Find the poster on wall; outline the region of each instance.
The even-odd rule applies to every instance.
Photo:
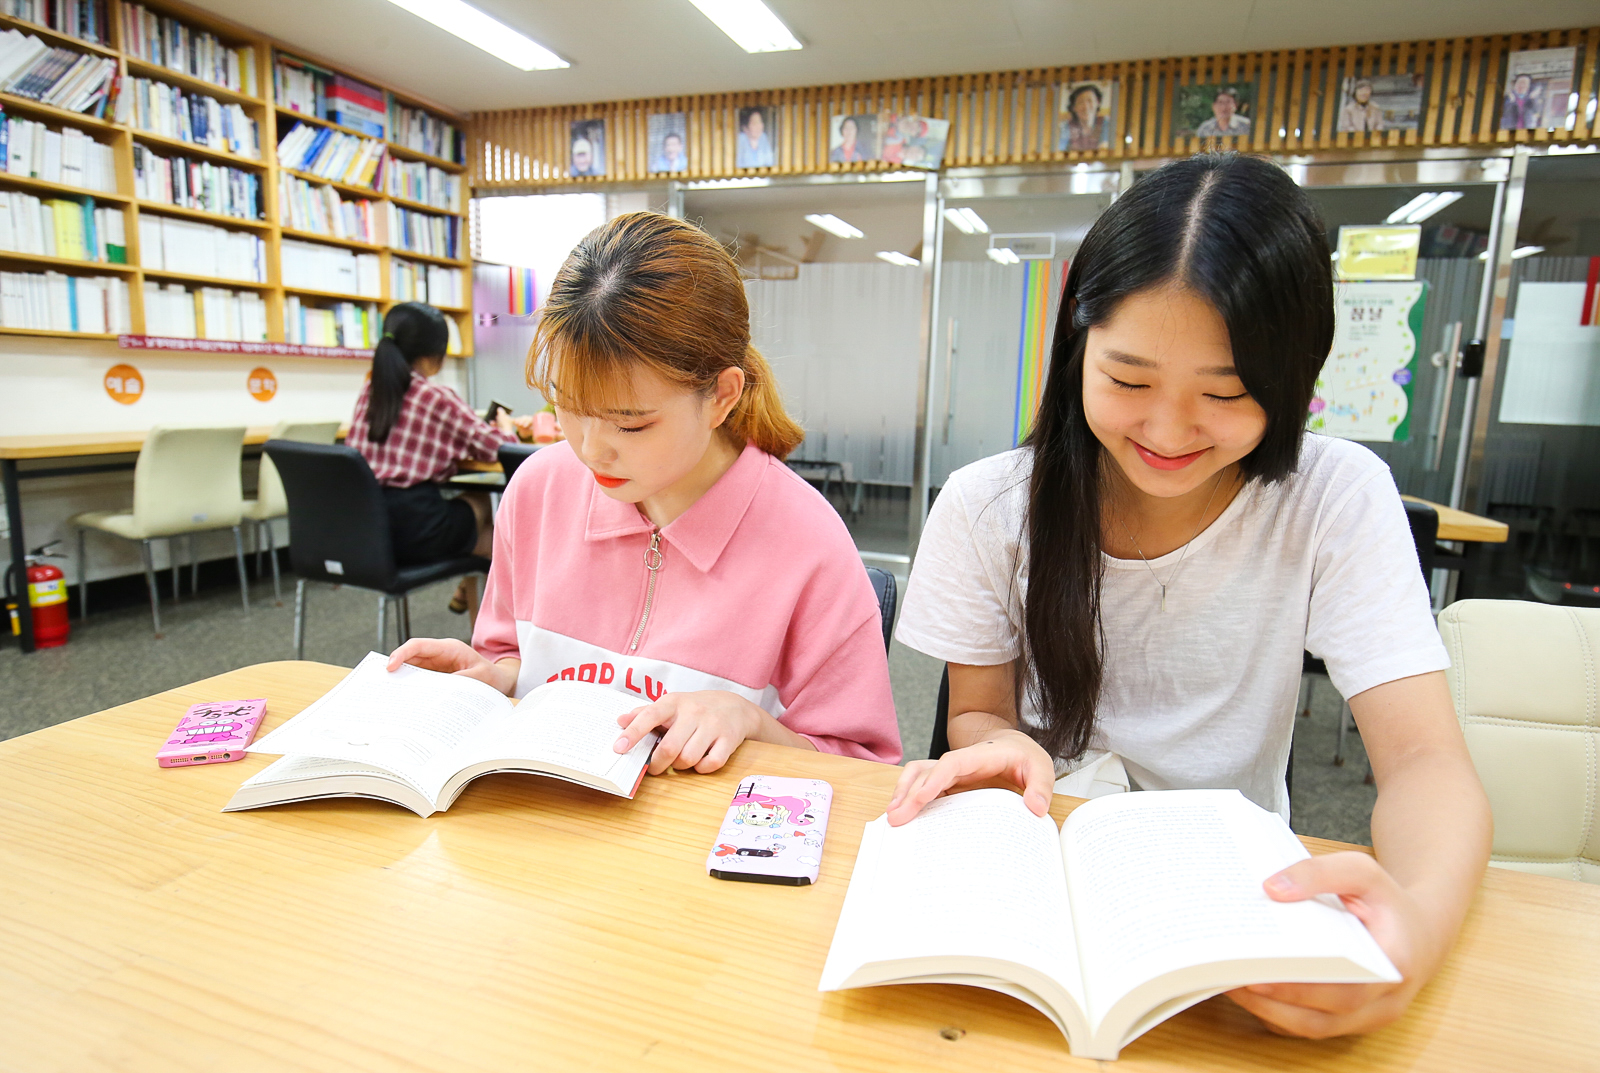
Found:
[[[1177,137],[1228,138],[1249,136],[1252,130],[1257,85],[1252,82],[1232,83],[1200,83],[1176,87],[1173,114],[1173,134]]]
[[[1346,78],[1343,84],[1342,101],[1336,128],[1340,133],[1350,133],[1417,130],[1422,112],[1423,82],[1420,73]]]
[[[599,177],[607,174],[605,124],[603,119],[574,120],[570,124],[570,155],[569,174],[573,177]]]
[[[850,163],[880,160],[879,116],[875,114],[835,115],[830,120],[830,163]]]
[[[1410,280],[1415,278],[1421,239],[1421,227],[1417,224],[1397,224],[1393,225],[1340,225],[1335,266],[1337,278],[1344,280]]]
[[[1520,130],[1566,128],[1576,60],[1576,47],[1515,51],[1509,55],[1505,93],[1501,110],[1499,130]]]
[[[1514,318],[1506,318],[1515,327],[1506,357],[1505,378],[1498,418],[1503,423],[1579,426],[1600,426],[1600,327],[1582,321],[1588,284],[1580,282],[1523,282],[1518,286]]]
[[[1111,81],[1086,81],[1065,84],[1061,87],[1058,109],[1056,150],[1087,152],[1109,148],[1114,124],[1117,83]]]
[[[884,113],[879,119],[881,160],[902,167],[936,171],[941,167],[949,132],[950,121],[911,114]]]
[[[1427,288],[1427,282],[1348,282],[1335,285],[1336,330],[1332,350],[1317,380],[1307,425],[1309,431],[1365,442],[1403,442],[1407,440]]]
[[[738,109],[738,127],[735,158],[736,167],[742,169],[767,168],[776,167],[777,109],[769,106],[748,106]]]
[[[647,131],[649,170],[654,173],[680,173],[687,169],[687,114],[683,112],[650,114],[647,119]]]

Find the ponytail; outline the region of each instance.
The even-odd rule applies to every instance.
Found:
[[[442,356],[448,345],[448,328],[442,313],[430,305],[414,302],[403,302],[391,309],[383,321],[383,335],[374,351],[368,407],[368,439],[375,443],[384,443],[398,418],[403,400],[409,389],[414,364],[417,360]]]
[[[741,366],[745,375],[744,392],[723,424],[729,435],[741,447],[747,442],[782,460],[801,444],[805,432],[785,411],[770,365],[753,345],[747,346]]]

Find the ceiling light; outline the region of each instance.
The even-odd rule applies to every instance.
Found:
[[[945,218],[954,226],[965,234],[988,233],[990,229],[985,221],[970,207],[946,209],[944,213]]]
[[[920,265],[920,261],[897,251],[879,251],[875,254],[879,259],[898,266],[912,267]]]
[[[803,46],[776,15],[760,0],[691,0],[692,4],[747,53],[757,53],[798,50]]]
[[[1384,222],[1391,224],[1402,223],[1418,223],[1437,213],[1463,196],[1461,191],[1438,191],[1419,194],[1388,216]]]
[[[1543,252],[1545,247],[1538,245],[1528,245],[1515,248],[1511,254],[1513,260],[1520,259]],[[1488,250],[1478,254],[1477,260],[1488,261]]]
[[[991,247],[986,251],[989,258],[1000,264],[1020,264],[1020,258],[1012,249],[1005,247]]]
[[[841,238],[851,239],[864,237],[864,232],[845,221],[832,214],[808,214],[804,218],[812,224]]]
[[[568,68],[570,64],[536,42],[461,0],[389,0],[395,5],[406,10],[519,69],[526,71]]]

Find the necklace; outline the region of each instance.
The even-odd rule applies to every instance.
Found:
[[[1135,548],[1159,590],[1161,599],[1160,608],[1161,612],[1166,612],[1166,598],[1168,589],[1175,581],[1183,565],[1190,547],[1205,525],[1205,520],[1220,485],[1223,474],[1219,472],[1217,480],[1202,512],[1201,518],[1189,541],[1184,544],[1180,558],[1169,577],[1166,583],[1162,583],[1131,532],[1119,516],[1119,523]]]

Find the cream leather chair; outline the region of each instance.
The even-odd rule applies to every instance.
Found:
[[[87,571],[85,534],[91,528],[140,543],[156,637],[162,637],[151,540],[167,538],[174,577],[174,600],[178,592],[179,572],[174,538],[200,532],[230,528],[233,534],[242,605],[249,608],[241,535],[242,496],[241,459],[245,428],[174,429],[152,428],[142,447],[135,467],[133,509],[127,512],[99,511],[81,513],[69,522],[78,529],[80,613],[87,616]]]
[[[273,519],[287,516],[288,510],[287,501],[280,476],[270,458],[264,452],[260,460],[256,498],[243,500],[243,520],[255,523],[256,568],[259,577],[263,542],[271,562],[275,600],[281,604],[280,573],[271,523]],[[308,423],[280,422],[273,429],[268,439],[325,444],[335,444],[339,432],[340,421]]]
[[[1512,869],[1600,884],[1600,684],[1600,611],[1519,601],[1465,600],[1446,607],[1437,620],[1453,665],[1447,673],[1458,719],[1491,803],[1495,829],[1491,864]]]

